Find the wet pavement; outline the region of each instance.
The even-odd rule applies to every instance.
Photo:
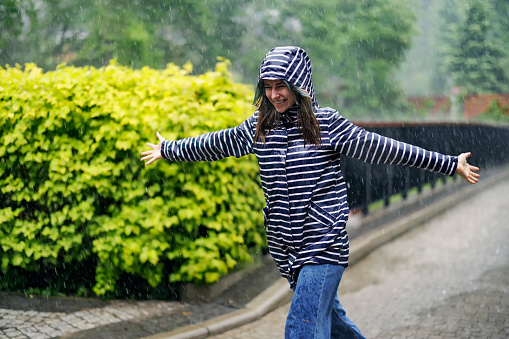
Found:
[[[453,208],[405,234],[396,240],[374,251],[355,266],[346,270],[338,294],[349,316],[359,327],[367,338],[477,338],[481,339],[509,338],[509,181],[505,180],[489,190],[467,195]],[[258,321],[213,337],[215,339],[236,339],[283,338],[285,318],[289,308],[288,304],[267,315]]]

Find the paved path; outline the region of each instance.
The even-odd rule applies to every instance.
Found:
[[[509,181],[503,181],[495,187],[473,196],[468,196],[455,207],[370,254],[367,258],[354,267],[347,270],[340,285],[339,296],[350,317],[359,327],[367,338],[491,338],[509,338]],[[216,339],[236,339],[283,338],[285,318],[290,305],[285,305],[256,322],[214,337]]]
[[[136,320],[140,321],[152,319],[156,319],[163,315],[182,311],[184,306],[176,302],[132,302],[126,301],[124,302],[116,302],[109,306],[97,308],[90,308],[71,313],[57,312],[47,312],[29,311],[6,309],[0,309],[0,338],[13,339],[46,339],[64,336],[95,328],[101,328],[103,332],[104,329],[116,324],[120,324],[126,321]],[[111,338],[118,338],[118,336],[111,336]]]
[[[219,304],[191,304],[172,301],[134,301],[120,300],[105,302],[97,300],[66,298],[45,298],[33,296],[15,296],[9,295],[8,299],[0,297],[0,339],[48,339],[52,338],[69,339],[135,339],[162,332],[167,332],[194,323],[199,323],[206,320],[234,310]]]

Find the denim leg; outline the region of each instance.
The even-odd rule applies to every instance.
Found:
[[[285,332],[285,338],[290,339],[331,339],[331,333],[332,311],[339,283],[344,270],[344,266],[324,264],[322,265],[307,265],[303,266],[300,272],[286,323]]]
[[[331,339],[365,339],[358,328],[346,315],[345,311],[336,295],[335,299],[333,303],[332,319],[331,330]]]

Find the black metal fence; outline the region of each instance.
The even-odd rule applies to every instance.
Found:
[[[458,123],[453,124],[425,123],[356,123],[367,130],[430,150],[451,155],[458,155],[463,152],[473,152],[468,161],[484,170],[502,164],[509,163],[509,126],[504,126]],[[445,180],[445,176],[420,169],[392,165],[378,164],[370,164],[344,156],[341,164],[343,173],[347,183],[349,204],[352,209],[362,209],[364,213],[368,213],[368,207],[373,201],[384,200],[388,206],[390,196],[401,192],[405,198],[408,190],[416,187],[420,190],[424,184],[429,183],[433,186],[436,181],[441,179]]]

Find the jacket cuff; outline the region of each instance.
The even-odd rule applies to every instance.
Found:
[[[454,173],[455,175],[458,164],[458,157],[456,156],[451,156],[452,166],[452,167],[449,174],[447,175],[451,176],[454,176]]]
[[[161,154],[163,158],[164,159],[169,161],[173,160],[170,158],[171,148],[171,141],[167,140],[164,140],[161,145]]]

